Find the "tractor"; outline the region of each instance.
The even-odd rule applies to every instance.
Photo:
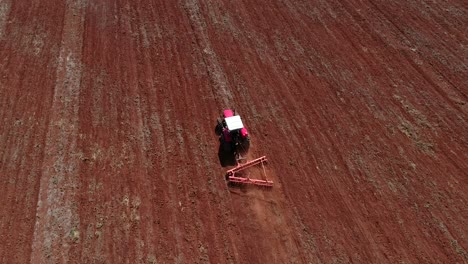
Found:
[[[267,187],[273,187],[273,182],[267,179],[264,164],[267,160],[265,156],[249,161],[245,157],[250,147],[250,137],[248,132],[244,125],[240,116],[233,110],[227,108],[217,120],[217,124],[215,130],[216,135],[218,135],[220,143],[220,161],[223,154],[234,158],[234,163],[235,167],[226,172],[226,180],[231,184],[250,184]],[[241,177],[239,172],[255,165],[261,165],[263,170],[263,179],[252,179],[248,177]]]
[[[221,117],[217,119],[217,125],[215,131],[219,137],[220,143],[225,153],[232,153],[237,161],[242,160],[244,155],[248,152],[250,145],[250,138],[247,130],[244,126],[240,116],[235,114],[234,110],[227,109],[223,111],[223,113]]]

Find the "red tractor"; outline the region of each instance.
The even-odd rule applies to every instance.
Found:
[[[272,187],[273,182],[267,179],[265,171],[264,164],[267,160],[265,156],[247,162],[243,156],[247,154],[250,146],[250,138],[247,129],[245,128],[240,116],[236,114],[234,110],[227,109],[222,112],[221,117],[217,119],[217,124],[215,130],[216,134],[219,136],[220,146],[219,154],[221,162],[225,164],[226,158],[224,157],[232,157],[233,161],[231,165],[235,165],[235,167],[227,171],[226,176],[226,180],[230,183],[251,184],[268,187]],[[252,179],[248,177],[237,176],[234,174],[255,165],[261,165],[263,170],[263,179]]]
[[[235,111],[229,109],[223,111],[222,117],[217,119],[216,133],[219,137],[222,149],[226,153],[232,153],[237,161],[241,160],[243,155],[247,153],[250,146],[250,138],[247,130],[243,124],[240,116],[235,114]]]

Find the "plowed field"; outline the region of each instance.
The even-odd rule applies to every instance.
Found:
[[[468,263],[468,45],[468,10],[466,1],[304,0],[186,0],[48,1],[0,0],[0,263],[414,263]],[[216,119],[224,108],[234,108],[240,113],[253,141],[247,158],[268,157],[267,174],[276,183],[271,190],[249,187],[228,187],[223,176],[228,167],[222,167],[218,155],[219,140],[214,132]],[[249,174],[257,176],[259,171],[252,169]]]

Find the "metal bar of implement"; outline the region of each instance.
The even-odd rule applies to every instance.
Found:
[[[256,185],[272,187],[273,185],[273,181],[266,180],[262,180],[246,178],[231,176],[229,177],[229,181],[235,183],[252,184]]]
[[[238,166],[232,169],[227,171],[227,173],[229,176],[233,176],[236,172],[256,165],[260,163],[264,164],[263,163],[263,162],[267,161],[266,156],[264,156],[259,158],[258,158],[254,160],[248,162],[244,164]]]

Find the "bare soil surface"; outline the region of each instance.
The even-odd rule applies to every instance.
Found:
[[[352,0],[330,1],[282,0],[260,1],[255,0],[59,1],[0,1],[0,263],[464,263],[468,262],[468,103],[467,5],[465,1],[414,1]],[[236,108],[253,137],[248,158],[269,157],[266,173],[276,183],[271,190],[227,185],[223,173],[228,169],[218,156],[219,142],[213,130],[218,116],[224,108]],[[251,177],[262,176],[259,168],[246,172]]]

